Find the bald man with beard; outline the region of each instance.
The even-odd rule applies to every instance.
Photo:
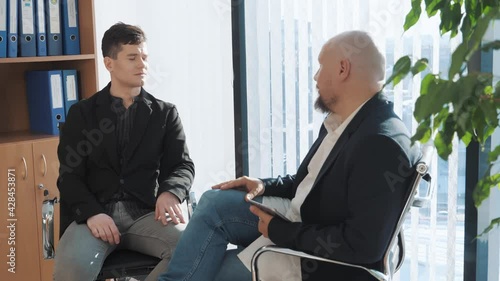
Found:
[[[404,124],[393,111],[393,105],[381,92],[385,69],[385,59],[367,33],[360,31],[350,31],[335,36],[324,45],[319,55],[319,68],[314,77],[319,95],[315,104],[316,109],[327,114],[318,137],[300,165],[295,175],[264,179],[242,177],[215,185],[212,190],[205,192],[174,253],[168,272],[160,276],[160,281],[175,280],[216,280],[220,281],[251,280],[250,259],[254,252],[263,245],[277,245],[332,259],[381,270],[383,256],[404,203],[404,195],[409,187],[410,178],[407,172],[419,157],[419,150],[411,146],[410,136]],[[260,260],[259,267],[262,280],[376,280],[373,276],[362,270],[271,253],[265,253]],[[288,220],[273,216],[248,203],[249,198],[275,208],[286,216]],[[228,243],[239,245],[238,249],[226,251]],[[394,180],[389,177],[395,175],[398,180]]]

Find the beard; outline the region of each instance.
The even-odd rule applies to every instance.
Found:
[[[325,102],[321,99],[321,96],[318,96],[314,104],[314,108],[317,110],[322,113],[329,113],[330,111],[330,110],[327,106]]]

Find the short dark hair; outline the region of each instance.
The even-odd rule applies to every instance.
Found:
[[[102,48],[103,57],[109,57],[113,59],[117,59],[117,55],[121,50],[123,45],[131,44],[133,45],[137,45],[146,41],[146,37],[144,31],[140,27],[123,23],[124,22],[118,22],[109,28],[104,34],[102,41],[101,50]]]

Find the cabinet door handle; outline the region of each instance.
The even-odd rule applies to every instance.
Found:
[[[25,157],[22,157],[22,159],[24,166],[25,174],[23,176],[23,180],[26,180],[28,177],[28,170],[27,163]]]
[[[42,159],[44,164],[43,177],[45,177],[47,173],[47,163],[46,158],[44,154],[41,154]]]

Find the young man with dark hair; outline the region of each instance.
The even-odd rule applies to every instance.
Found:
[[[173,250],[185,226],[185,222],[180,205],[186,199],[194,177],[194,164],[190,158],[181,121],[175,105],[157,99],[143,89],[148,66],[148,56],[145,33],[138,27],[118,22],[105,32],[102,41],[104,63],[111,76],[111,82],[103,89],[88,99],[83,100],[71,107],[62,130],[58,150],[60,173],[57,184],[61,194],[61,239],[56,250],[54,280],[59,281],[95,280],[106,257],[116,248],[127,248],[163,259],[145,280],[157,280],[159,273],[166,270]]]

